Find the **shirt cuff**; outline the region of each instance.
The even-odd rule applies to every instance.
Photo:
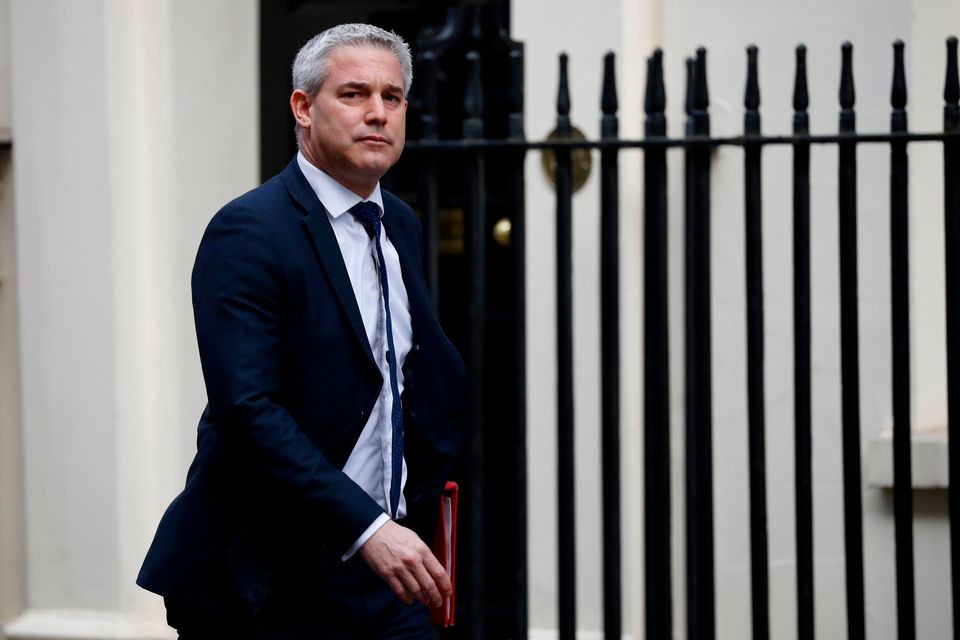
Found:
[[[391,519],[386,513],[383,513],[377,517],[345,553],[341,558],[342,561],[347,561],[364,545],[375,532]]]

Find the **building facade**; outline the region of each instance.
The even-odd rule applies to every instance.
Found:
[[[194,448],[195,423],[205,401],[192,323],[188,281],[194,253],[208,219],[224,202],[259,183],[258,3],[254,0],[0,0],[0,530],[0,638],[168,638],[161,601],[133,583],[159,517],[181,485]],[[511,1],[511,37],[526,44],[525,132],[539,140],[554,127],[558,53],[569,53],[573,123],[593,138],[599,134],[601,60],[609,49],[617,54],[622,138],[641,137],[646,58],[655,47],[664,48],[669,133],[682,134],[685,59],[698,45],[708,47],[713,133],[732,136],[741,132],[746,45],[758,45],[764,132],[790,132],[794,45],[803,41],[809,52],[812,132],[836,132],[840,42],[854,42],[859,131],[887,131],[893,40],[906,42],[911,130],[941,130],[944,38],[960,33],[960,4],[946,0],[809,0],[792,4],[685,0],[597,0],[586,2]],[[916,589],[918,638],[951,637],[943,299],[942,173],[938,146],[911,146],[911,204]],[[720,150],[713,159],[714,463],[718,638],[738,639],[750,634],[750,615],[742,187],[742,151]],[[890,403],[888,149],[880,145],[859,150],[862,452],[867,635],[881,640],[897,634],[889,441]],[[527,380],[530,638],[555,638],[557,623],[555,504],[554,193],[533,153],[527,165],[527,267]],[[845,638],[839,375],[835,148],[814,149],[812,186],[814,477],[817,637]],[[772,637],[796,635],[793,492],[790,158],[787,148],[764,152],[764,206],[767,313],[767,443]],[[577,459],[578,625],[583,638],[601,638],[598,260],[598,178],[596,170],[575,197],[574,268]],[[641,151],[631,151],[621,157],[621,310],[624,623],[630,637],[643,637]],[[683,308],[671,305],[675,634],[683,635]],[[670,299],[682,301],[683,160],[670,155]]]

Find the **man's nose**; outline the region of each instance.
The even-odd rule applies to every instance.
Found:
[[[383,98],[378,95],[372,95],[368,103],[368,107],[366,115],[366,120],[369,122],[384,122],[386,118],[386,107]]]

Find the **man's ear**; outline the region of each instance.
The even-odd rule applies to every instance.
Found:
[[[300,89],[296,89],[291,93],[290,101],[291,111],[296,122],[300,127],[309,128],[311,123],[310,110],[312,103],[312,99],[307,93]]]

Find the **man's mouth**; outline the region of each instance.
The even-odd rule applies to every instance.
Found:
[[[368,135],[360,138],[360,141],[385,144],[389,144],[389,140],[383,136],[375,135]]]

